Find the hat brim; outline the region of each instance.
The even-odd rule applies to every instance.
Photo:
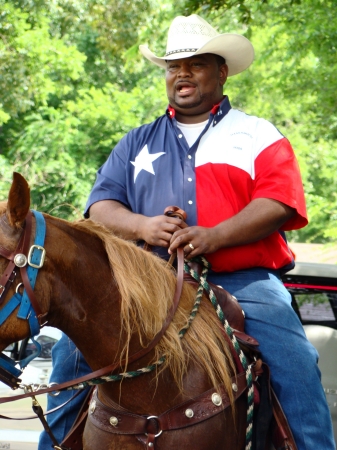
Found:
[[[167,56],[162,57],[158,57],[145,45],[140,45],[139,49],[143,56],[153,63],[163,68],[166,68],[166,60],[172,60],[186,58],[196,55],[208,53],[216,54],[225,58],[228,68],[228,76],[233,76],[245,70],[250,66],[254,59],[254,50],[253,46],[249,40],[243,36],[238,34],[224,33],[226,34],[221,34],[211,39],[204,45],[194,52],[186,52],[188,51],[177,52]]]

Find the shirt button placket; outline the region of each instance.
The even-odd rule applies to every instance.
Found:
[[[187,158],[185,160],[185,186],[184,199],[188,216],[194,223],[195,217],[194,219],[195,213],[194,207],[195,200],[194,202],[195,196],[195,185],[194,160],[194,156],[190,154],[186,154]]]

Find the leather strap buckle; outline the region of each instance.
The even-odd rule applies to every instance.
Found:
[[[46,251],[45,251],[44,247],[43,247],[39,245],[35,244],[33,245],[32,245],[29,251],[28,258],[28,264],[32,267],[38,269],[42,268],[42,267],[44,263]],[[33,254],[34,250],[37,250],[41,252],[39,262],[34,263],[32,260],[32,259],[34,255]]]

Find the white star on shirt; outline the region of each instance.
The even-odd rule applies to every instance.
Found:
[[[166,152],[162,152],[153,154],[149,154],[147,144],[146,144],[139,153],[137,157],[136,155],[135,161],[129,161],[135,166],[134,177],[134,181],[135,183],[137,177],[141,170],[145,170],[150,173],[154,175],[156,175],[155,174],[152,163],[154,161],[165,153]]]

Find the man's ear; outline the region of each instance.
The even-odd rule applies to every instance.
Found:
[[[223,65],[219,66],[219,77],[220,85],[223,86],[225,85],[228,75],[228,68],[227,64],[221,64]]]

